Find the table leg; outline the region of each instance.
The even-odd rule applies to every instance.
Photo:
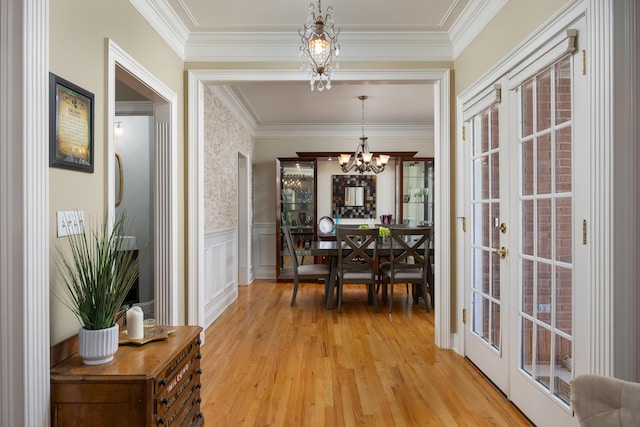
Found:
[[[326,295],[326,304],[328,311],[334,308],[333,304],[334,302],[334,295],[336,286],[337,274],[337,267],[338,261],[337,256],[330,256],[330,278],[329,282],[328,291]]]

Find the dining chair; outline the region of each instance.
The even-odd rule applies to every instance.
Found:
[[[312,264],[300,265],[299,266],[291,231],[289,226],[283,226],[283,230],[285,238],[286,245],[291,259],[294,279],[294,285],[292,297],[290,305],[294,307],[300,280],[307,281],[316,281],[319,279],[324,279],[325,295],[325,305],[328,297],[328,291],[330,275],[331,273],[330,266],[325,264]]]
[[[376,281],[376,268],[378,245],[378,230],[375,228],[358,228],[347,226],[338,226],[337,232],[338,250],[338,312],[341,312],[342,297],[344,284],[366,284],[368,301],[373,300],[375,311],[378,312],[379,308],[375,291]]]
[[[430,311],[430,300],[428,276],[430,269],[430,260],[429,251],[431,231],[431,227],[421,227],[417,228],[390,228],[391,247],[390,254],[390,267],[385,271],[383,283],[383,294],[387,295],[387,286],[391,284],[389,300],[389,313],[392,312],[394,285],[400,283],[419,285],[424,298],[426,311]]]

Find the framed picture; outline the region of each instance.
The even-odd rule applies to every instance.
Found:
[[[94,171],[94,95],[74,84],[50,72],[49,84],[50,122],[50,166],[75,170],[91,173]]]

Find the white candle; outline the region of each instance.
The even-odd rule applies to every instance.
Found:
[[[142,339],[144,336],[143,319],[144,315],[142,310],[139,306],[135,306],[128,310],[126,314],[127,318],[127,333],[130,339]]]

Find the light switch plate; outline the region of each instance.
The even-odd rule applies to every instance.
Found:
[[[80,234],[84,232],[84,211],[73,210],[75,211],[57,211],[57,237],[62,237]]]

